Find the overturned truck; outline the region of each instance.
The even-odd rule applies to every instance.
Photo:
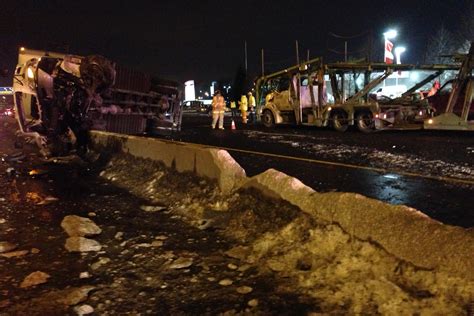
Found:
[[[100,55],[80,56],[20,48],[18,63],[15,71],[13,85],[16,116],[23,135],[33,137],[44,156],[54,156],[67,154],[74,150],[80,156],[86,155],[89,138],[89,130],[95,129],[127,134],[153,133],[159,130],[180,130],[181,110],[178,95],[178,85],[170,81],[153,79],[144,74],[118,66]]]

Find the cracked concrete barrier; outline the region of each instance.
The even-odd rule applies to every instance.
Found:
[[[203,146],[187,144],[181,144],[154,138],[140,137],[97,131],[93,131],[91,134],[93,149],[107,148],[108,152],[120,152],[127,153],[135,157],[147,159],[164,163],[168,168],[172,168],[180,172],[192,172],[201,177],[205,177],[211,179],[216,180],[221,191],[226,194],[236,189],[246,180],[246,173],[227,151]]]
[[[155,139],[102,132],[92,132],[93,146],[105,147],[112,152],[124,152],[136,157],[160,161],[170,168],[174,168],[179,172],[193,172],[199,176],[216,180],[224,195],[240,188],[254,188],[271,197],[284,200],[298,207],[319,221],[336,224],[349,234],[359,239],[374,242],[396,257],[411,263],[421,268],[441,271],[474,281],[474,231],[453,226],[445,225],[408,206],[392,205],[354,193],[318,193],[297,179],[272,169],[251,178],[246,178],[245,172],[227,151],[198,145],[182,144]]]
[[[256,188],[269,196],[283,199],[298,207],[318,220],[337,224],[349,234],[363,240],[374,242],[396,257],[411,263],[420,268],[433,269],[470,280],[474,280],[474,235],[472,231],[459,227],[445,225],[412,208],[406,206],[392,205],[354,193],[319,193],[310,188],[297,179],[273,169],[269,169],[265,172],[251,178],[242,186]]]

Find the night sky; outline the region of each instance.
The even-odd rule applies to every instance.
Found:
[[[265,66],[267,72],[295,64],[295,40],[299,41],[300,56],[305,59],[308,48],[311,56],[325,56],[326,60],[343,60],[344,56],[333,54],[331,50],[344,51],[344,40],[328,36],[329,31],[346,36],[372,33],[377,54],[381,54],[383,50],[383,32],[390,27],[398,28],[399,37],[393,42],[408,47],[404,56],[405,62],[422,62],[428,39],[442,23],[453,32],[459,27],[459,17],[474,0],[412,1],[318,1],[278,0],[202,1],[159,0],[153,1],[77,1],[45,0],[39,1],[1,0],[0,26],[2,31],[0,51],[0,66],[14,69],[17,50],[20,46],[81,54],[101,54],[121,64],[165,78],[181,81],[196,79],[196,83],[233,78],[238,66],[244,64],[244,41],[248,42],[248,63],[249,73],[256,74],[260,72],[261,48],[265,49]],[[368,41],[367,35],[348,41],[348,52],[360,51]]]

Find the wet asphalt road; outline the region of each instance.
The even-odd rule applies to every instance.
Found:
[[[277,291],[278,285],[287,283],[287,278],[278,278],[249,265],[239,270],[240,260],[224,254],[238,242],[219,233],[216,228],[200,229],[188,224],[183,217],[168,210],[161,212],[144,212],[142,206],[151,202],[134,195],[99,176],[106,162],[100,159],[93,164],[85,162],[74,156],[46,160],[41,158],[35,145],[22,141],[15,136],[16,124],[13,119],[0,117],[0,238],[0,315],[79,315],[73,309],[89,303],[96,310],[92,315],[213,315],[230,311],[234,309],[250,312],[253,302],[262,315],[302,313],[319,309],[319,303],[310,298],[287,291]],[[100,236],[93,237],[103,246],[100,252],[68,252],[65,248],[66,234],[60,225],[66,214],[90,218],[103,230]],[[181,175],[171,174],[166,179],[167,186],[160,186],[161,194],[168,197],[163,203],[171,206],[192,196],[199,196],[209,183]],[[266,217],[275,210],[281,211],[284,219],[297,213],[291,205],[275,207],[271,202],[265,210],[261,198],[242,193],[242,201],[233,206],[235,216],[245,218],[249,227],[249,217],[244,217],[240,212],[256,208],[257,203]],[[46,273],[49,277],[35,286],[21,287],[22,281],[34,271]],[[272,220],[255,226],[254,234],[287,222],[273,215]],[[78,303],[68,292],[90,286],[94,292],[82,296]],[[169,262],[192,262],[180,268],[169,268]],[[235,289],[250,285],[250,292],[240,293]],[[219,281],[231,279],[233,286],[222,286]],[[135,182],[144,180],[135,170]],[[12,251],[5,249],[5,242],[13,246]],[[125,177],[129,178],[129,163],[127,163]],[[155,177],[154,169],[146,174]],[[88,277],[79,277],[87,271]],[[238,222],[233,222],[235,232]]]
[[[299,179],[304,183],[320,192],[336,191],[357,193],[393,204],[403,204],[417,209],[437,220],[447,224],[465,227],[474,226],[474,151],[474,135],[462,132],[417,131],[388,131],[370,134],[364,134],[356,132],[339,133],[326,129],[282,126],[269,130],[258,124],[245,126],[237,122],[237,130],[230,130],[230,117],[226,117],[225,122],[226,131],[210,130],[210,117],[188,113],[183,116],[182,132],[157,136],[178,141],[197,143],[227,148],[259,152],[254,154],[245,152],[230,151],[231,154],[246,171],[248,176],[253,176],[270,168],[274,168]],[[356,166],[382,168],[384,172],[316,163],[307,161],[290,160],[283,157],[266,156],[258,153],[265,153],[348,164]],[[383,153],[381,159],[374,164],[365,152]],[[320,150],[308,150],[308,143],[315,145]],[[404,172],[414,173],[419,176],[406,176]],[[442,181],[428,177],[443,177]],[[356,149],[356,154],[347,153]]]
[[[285,273],[281,276],[260,272],[256,266],[243,271],[229,269],[229,265],[239,266],[243,263],[225,255],[225,251],[235,243],[234,239],[224,238],[211,229],[203,231],[190,227],[174,213],[144,214],[140,207],[147,202],[99,177],[103,164],[88,164],[78,159],[45,161],[39,157],[35,146],[26,143],[14,144],[16,126],[13,120],[0,120],[0,227],[0,240],[14,243],[22,253],[8,259],[0,256],[0,315],[75,315],[74,306],[63,306],[50,298],[53,294],[63,299],[68,290],[86,286],[95,287],[83,303],[94,307],[96,315],[143,314],[175,315],[180,314],[201,315],[240,311],[252,312],[251,302],[256,301],[261,315],[302,314],[320,311],[320,303],[288,286],[291,282]],[[389,187],[396,191],[386,191],[385,200],[401,203],[411,197],[406,195],[415,191],[416,185],[427,186],[430,182],[423,179],[401,177],[397,179],[374,172],[323,165],[307,162],[288,163],[287,159],[231,152],[250,176],[272,167],[298,177],[320,191],[359,189],[360,182],[376,196]],[[317,158],[323,157],[296,146],[295,138],[309,138],[317,134],[312,130],[284,128],[271,133],[263,132],[260,127],[250,126],[244,131],[240,125],[237,131],[212,131],[207,127],[207,117],[185,117],[183,132],[165,138],[208,143],[221,146],[288,154]],[[96,239],[105,247],[102,252],[85,254],[70,253],[65,250],[64,243],[67,236],[60,225],[63,216],[72,214],[92,218],[104,231]],[[265,226],[286,225],[284,221],[276,220],[272,212],[281,211],[283,219],[288,217],[290,205],[264,203],[260,197],[243,196],[229,213],[235,215],[235,223],[247,226],[254,221],[253,231],[266,234]],[[174,202],[167,200],[170,205],[178,205],[190,195],[199,196],[203,193],[201,182],[175,175],[164,182],[174,186],[156,186],[172,194]],[[459,192],[459,211],[472,204],[472,186],[463,186],[431,180],[433,187]],[[364,137],[356,133],[347,137],[328,131],[321,131],[316,137],[332,147],[339,143],[364,143]],[[33,271],[41,271],[51,275],[45,284],[26,289],[20,287],[22,280]],[[451,221],[467,227],[472,226],[472,213],[440,212],[445,222]],[[376,142],[371,146],[387,149],[404,144],[398,135],[387,134],[388,140]],[[189,269],[176,271],[167,268],[167,262],[174,262],[184,258],[193,258],[193,264]],[[469,139],[453,138],[453,144],[444,148],[458,153]],[[462,164],[462,157],[447,153],[443,157],[454,163]],[[235,291],[242,285],[250,285],[253,291],[245,295]],[[163,241],[161,247],[143,247],[159,237]],[[222,287],[219,281],[225,278],[235,281],[235,286]],[[247,210],[257,208],[262,207],[258,221]],[[431,158],[437,151],[429,152],[430,146],[426,145],[426,157]],[[79,274],[89,271],[92,277],[82,279]],[[347,162],[354,157],[339,157],[338,161]],[[130,170],[127,162],[124,179],[128,179]],[[453,204],[446,193],[447,205],[453,210]],[[140,172],[131,172],[141,183]],[[275,133],[286,134],[275,141]],[[228,231],[239,231],[234,223]],[[403,150],[408,152],[414,149],[407,145]],[[306,268],[302,269],[300,277],[307,273]],[[154,176],[152,172],[144,172],[145,176]],[[98,264],[110,259],[108,263]]]

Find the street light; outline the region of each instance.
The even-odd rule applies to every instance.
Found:
[[[388,30],[387,32],[383,33],[385,39],[388,40],[386,39],[391,39],[395,38],[398,34],[398,32],[396,30],[392,29]]]
[[[406,50],[406,48],[404,47],[395,47],[395,53],[397,64],[401,64],[401,54],[405,52]]]

